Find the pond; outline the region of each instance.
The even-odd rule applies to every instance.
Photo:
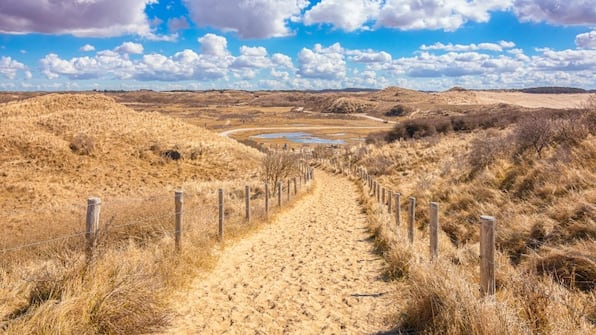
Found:
[[[264,139],[285,139],[291,142],[299,143],[312,144],[345,144],[346,142],[342,140],[338,139],[327,139],[318,137],[306,132],[284,132],[280,133],[269,133],[250,136],[251,138]]]

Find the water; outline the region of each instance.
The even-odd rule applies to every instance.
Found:
[[[309,133],[305,132],[285,132],[281,133],[271,133],[255,135],[249,137],[260,139],[286,139],[291,142],[309,144],[345,144],[346,142],[342,140],[338,139],[328,139],[317,137]]]

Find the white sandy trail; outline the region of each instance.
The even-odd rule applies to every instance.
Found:
[[[357,194],[355,185],[343,178],[317,171],[317,182],[315,190],[286,212],[278,216],[277,220],[256,234],[225,249],[217,266],[206,278],[197,279],[178,308],[179,316],[169,334],[370,334],[389,330],[385,317],[391,312],[391,285],[380,278],[384,261],[372,252],[372,245],[366,229],[365,216],[357,202]]]

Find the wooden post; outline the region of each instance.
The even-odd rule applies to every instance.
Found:
[[[282,186],[281,181],[279,181],[277,187],[278,203],[278,207],[281,207],[282,203],[282,196],[281,194],[282,190]]]
[[[373,180],[372,183],[372,194],[374,198],[376,195],[376,181]]]
[[[384,205],[386,204],[385,199],[386,192],[385,187],[382,187],[381,195],[382,203]]]
[[[439,204],[435,202],[431,202],[430,205],[430,253],[431,259],[436,259],[438,255],[438,240],[439,218],[438,212],[439,208]]]
[[[182,230],[183,208],[183,191],[179,190],[180,191],[175,191],[175,248],[178,252],[181,248]]]
[[[481,261],[480,265],[481,281],[481,294],[484,296],[494,295],[496,290],[495,283],[495,228],[496,218],[489,216],[481,216],[480,219],[481,223],[480,238],[480,253]]]
[[[415,215],[416,199],[413,197],[409,197],[410,202],[409,209],[409,215],[408,234],[409,242],[413,244],[414,238],[414,229]]]
[[[268,216],[269,208],[269,187],[268,183],[265,183],[265,215]]]
[[[294,194],[295,195],[297,195],[298,190],[297,189],[298,185],[297,187],[297,178],[295,177],[293,177]]]
[[[87,246],[86,247],[86,254],[87,262],[92,261],[94,252],[97,242],[99,226],[100,210],[101,202],[100,198],[90,197],[87,202],[86,225],[86,232],[85,234]]]
[[[250,197],[250,187],[251,186],[247,185],[245,187],[245,198],[246,216],[245,214],[248,223],[250,223],[251,219]]]
[[[381,187],[380,183],[377,182],[376,189],[376,195],[377,201],[379,204],[380,200]]]
[[[291,181],[292,180],[288,179],[287,184],[287,200],[289,203],[291,196],[290,198],[291,192]]]
[[[392,211],[393,193],[391,190],[388,190],[388,198],[387,196],[388,201],[387,203],[388,209],[388,213],[392,214],[391,213]]]
[[[396,213],[396,225],[399,226],[401,225],[401,195],[399,192],[395,194]]]
[[[218,191],[219,215],[219,231],[218,233],[219,241],[223,241],[224,231],[224,191],[221,187]]]

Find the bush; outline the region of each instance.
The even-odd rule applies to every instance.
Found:
[[[403,116],[411,114],[413,110],[412,108],[404,105],[399,104],[393,107],[383,115],[388,116]]]
[[[279,182],[298,172],[299,168],[298,166],[299,160],[295,155],[287,153],[270,152],[263,158],[262,165],[262,170],[264,181],[274,186]]]
[[[72,152],[79,155],[91,155],[95,148],[95,142],[93,138],[83,133],[79,133],[73,137],[69,146]]]
[[[497,131],[489,130],[486,133],[472,141],[470,150],[468,154],[468,161],[472,167],[472,171],[476,171],[486,167],[493,163],[507,151],[506,141],[506,137],[499,134]]]
[[[546,118],[537,116],[533,116],[523,119],[517,126],[514,134],[515,142],[519,152],[523,152],[527,150],[534,150],[539,157],[542,157],[542,151],[554,142],[555,132],[552,121]]]

